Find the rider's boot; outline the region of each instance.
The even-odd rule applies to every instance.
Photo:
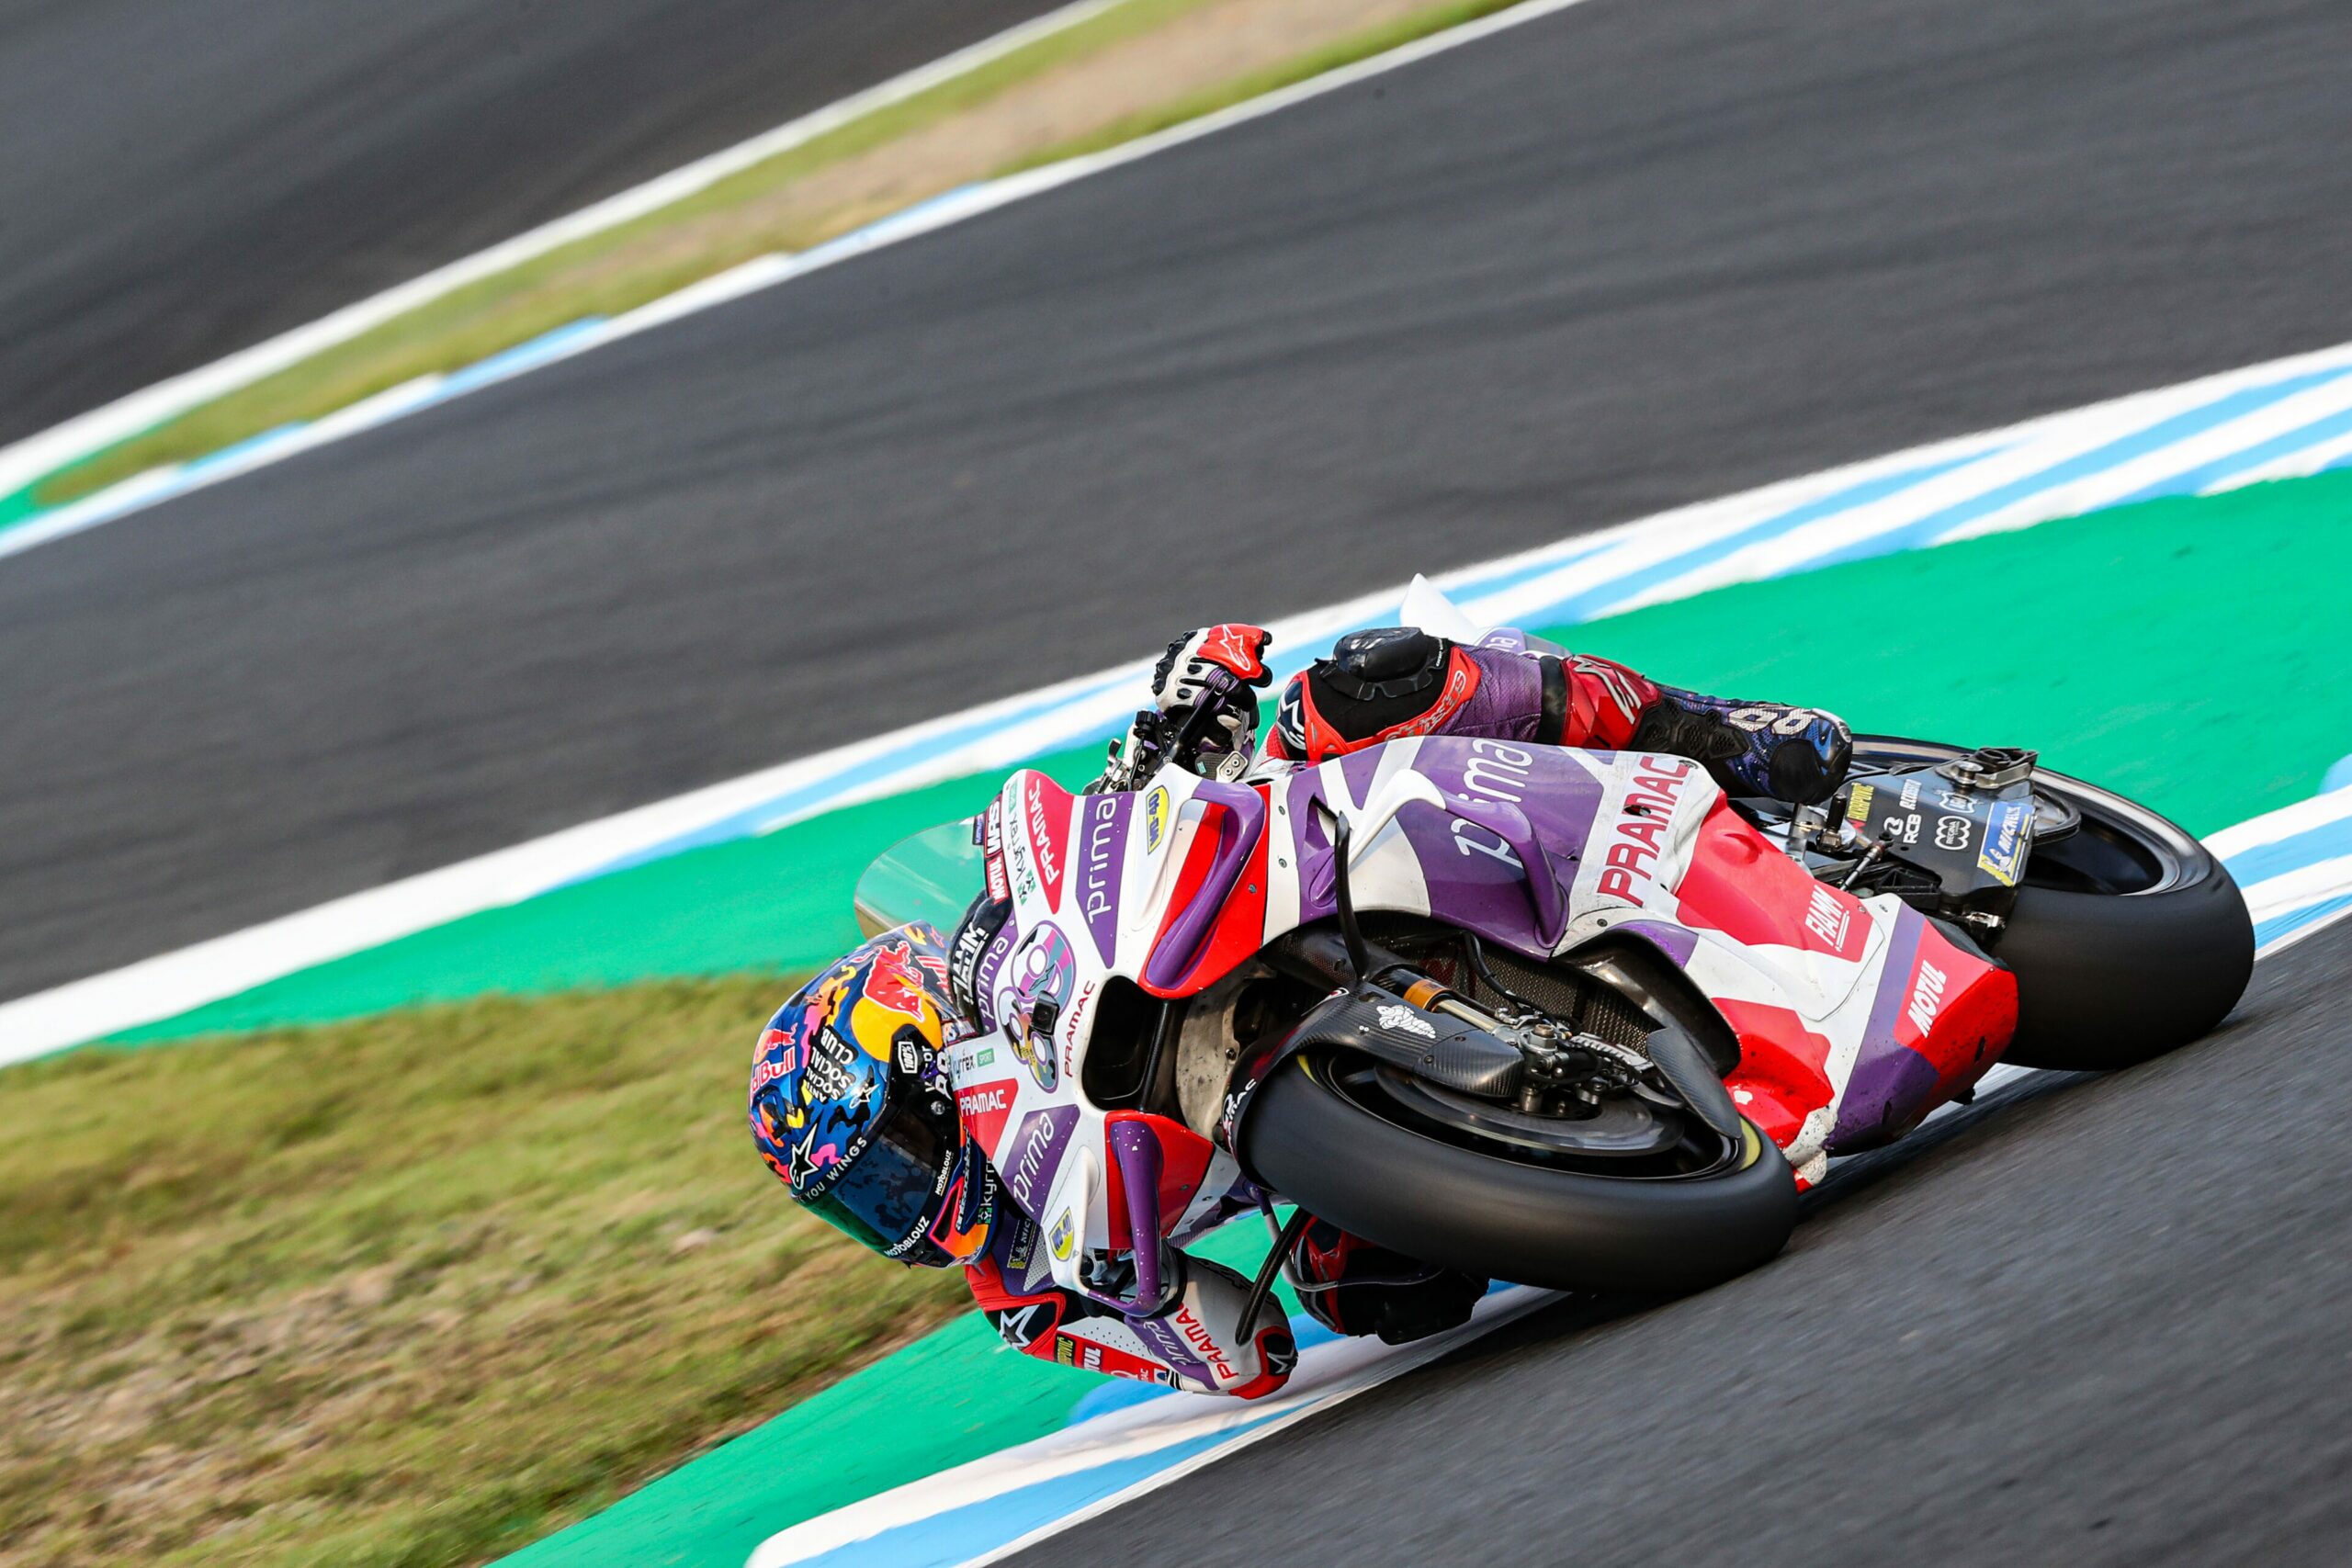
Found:
[[[1302,1230],[1290,1256],[1302,1303],[1317,1321],[1343,1336],[1375,1335],[1390,1345],[1405,1344],[1466,1323],[1488,1281],[1458,1270],[1430,1266],[1353,1235],[1327,1221],[1314,1219]]]
[[[1735,795],[1765,795],[1793,805],[1813,805],[1826,799],[1845,779],[1850,758],[1850,731],[1841,719],[1820,710],[1780,704],[1724,698],[1659,685],[1657,699],[1645,708],[1632,738],[1629,749],[1666,752],[1698,760],[1724,791]]]

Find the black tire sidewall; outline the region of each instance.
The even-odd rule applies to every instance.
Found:
[[[2147,807],[2088,781],[2041,768],[2036,784],[2083,807],[2141,819],[2132,830],[2163,845],[2178,864],[2171,880],[2148,891],[2122,894],[2074,891],[2026,884],[1991,952],[2016,975],[2019,1001],[2018,1029],[2002,1059],[2018,1066],[2062,1070],[2110,1070],[2140,1064],[2200,1037],[2222,1021],[2251,979],[2256,944],[2250,915],[2229,871],[2200,840]],[[1966,749],[1904,738],[1871,735],[1854,738],[1857,757],[1883,756],[1889,749],[1960,757]]]
[[[1798,1212],[1793,1173],[1778,1149],[1751,1127],[1751,1158],[1721,1174],[1674,1180],[1614,1179],[1524,1164],[1444,1142],[1385,1120],[1342,1097],[1295,1058],[1283,1064],[1254,1094],[1237,1138],[1245,1170],[1283,1197],[1357,1235],[1425,1261],[1492,1278],[1562,1290],[1678,1293],[1717,1283],[1770,1259],[1785,1246]]]
[[[2017,1034],[2003,1057],[2018,1066],[2068,1070],[2111,1070],[2145,1061],[2200,1037],[2218,1025],[2238,1001],[2251,978],[2255,951],[2253,926],[2242,896],[2226,869],[2199,846],[2206,863],[2182,885],[2146,894],[2120,897],[2026,886],[1994,951],[2017,976],[2019,1012]]]

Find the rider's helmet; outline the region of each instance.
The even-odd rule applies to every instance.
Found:
[[[995,1207],[996,1179],[979,1146],[962,1128],[940,1052],[970,1031],[949,997],[946,946],[936,928],[916,922],[884,933],[857,947],[801,988],[775,1015],[759,1041],[750,1082],[750,1124],[763,1157],[800,1202],[860,1243],[899,1261],[937,1267],[969,1261],[985,1247]]]

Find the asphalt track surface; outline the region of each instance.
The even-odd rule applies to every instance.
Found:
[[[24,993],[755,767],[1127,657],[1203,619],[1275,615],[1669,505],[2352,336],[2352,8],[2335,3],[2048,0],[1597,0],[1521,28],[0,564],[0,994]],[[1704,685],[1660,649],[1660,675]]]
[[[378,6],[277,0],[0,0],[0,445],[371,295],[1050,8],[1056,0],[409,0]]]
[[[2352,925],[2340,925],[2262,964],[2241,1012],[2215,1036],[2157,1062],[2112,1076],[2035,1075],[1895,1147],[1838,1168],[1781,1259],[1725,1287],[1644,1311],[1564,1303],[1011,1560],[1014,1564],[1351,1565],[1724,1565],[1914,1562],[1962,1566],[2342,1563],[2352,1518],[2352,1431],[2343,1393],[2352,1355],[2352,1148],[2340,1134],[2352,1106],[2340,977],[2352,966]]]

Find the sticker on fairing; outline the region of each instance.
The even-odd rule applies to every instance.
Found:
[[[1991,808],[1985,839],[1978,857],[1978,868],[2007,886],[2015,886],[2020,877],[2033,809],[2030,801],[1996,802]]]
[[[1143,812],[1146,830],[1145,846],[1147,854],[1159,849],[1166,831],[1170,808],[1170,795],[1165,786],[1155,785],[1144,798]]]
[[[1004,861],[1001,825],[1001,807],[1000,802],[991,804],[987,815],[984,829],[983,844],[986,870],[986,883],[989,898],[993,903],[1009,897],[1011,889]]]

